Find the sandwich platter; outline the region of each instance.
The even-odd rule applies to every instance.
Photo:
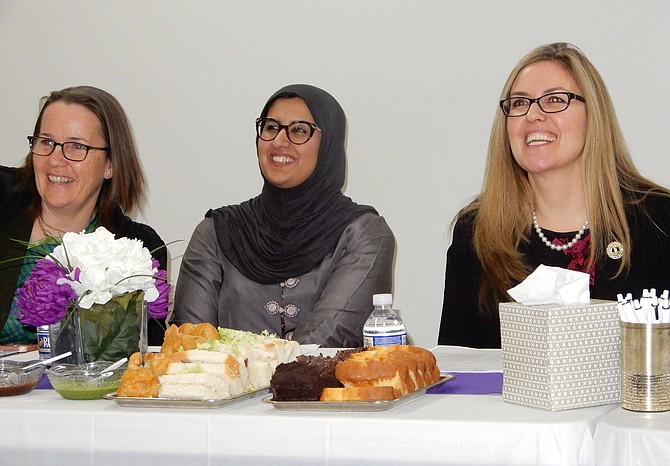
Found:
[[[140,397],[121,397],[117,396],[116,392],[105,395],[104,398],[115,402],[120,406],[124,407],[147,408],[219,408],[233,405],[240,402],[264,395],[269,394],[269,388],[264,388],[259,390],[248,392],[241,395],[226,399],[206,399],[208,400],[192,399],[163,398],[157,397],[152,398]]]
[[[440,379],[434,383],[392,400],[360,401],[274,401],[271,396],[263,398],[261,402],[271,404],[275,409],[281,410],[348,412],[366,412],[385,411],[416,399],[425,394],[427,390],[431,388],[454,379],[456,375],[450,374],[440,376]]]

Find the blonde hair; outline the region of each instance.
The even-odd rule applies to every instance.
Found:
[[[642,176],[633,163],[615,114],[614,107],[602,78],[594,66],[578,48],[568,43],[554,43],[538,47],[523,57],[510,74],[501,92],[501,99],[507,98],[518,75],[528,65],[541,61],[553,61],[559,63],[569,71],[581,90],[587,106],[587,123],[586,138],[582,159],[582,181],[591,237],[589,255],[589,267],[595,266],[604,253],[607,244],[615,240],[623,244],[623,254],[617,274],[626,273],[630,265],[632,249],[629,226],[626,216],[626,205],[638,204],[651,192],[670,196],[670,191]],[[533,195],[526,172],[516,163],[511,151],[505,115],[500,111],[496,115],[490,135],[487,163],[482,191],[475,201],[461,211],[458,216],[472,215],[474,219],[474,248],[483,268],[479,296],[480,312],[492,318],[496,316],[497,302],[511,299],[505,291],[526,277],[531,271],[518,250],[521,243],[530,241]]]

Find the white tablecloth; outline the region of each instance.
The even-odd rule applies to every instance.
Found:
[[[647,466],[666,466],[670,464],[670,412],[648,413],[627,411],[619,406],[602,417],[598,423],[595,436],[595,440],[599,464],[610,466],[636,465]]]
[[[501,395],[426,395],[388,411],[368,413],[337,413],[280,411],[256,398],[231,406],[215,409],[126,408],[108,400],[80,401],[65,400],[52,390],[35,390],[27,395],[0,398],[0,464],[51,465],[201,465],[223,464],[242,465],[282,464],[303,465],[375,465],[412,464],[494,465],[509,464],[536,465],[592,465],[597,461],[593,436],[598,420],[618,406],[611,405],[556,412],[550,412],[503,403]]]

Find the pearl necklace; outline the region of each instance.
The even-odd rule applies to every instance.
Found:
[[[538,223],[537,216],[534,210],[532,216],[533,221],[533,225],[535,230],[539,237],[545,245],[549,247],[553,250],[560,251],[564,251],[570,248],[579,240],[580,240],[587,228],[589,223],[588,220],[585,220],[584,224],[571,241],[563,245],[557,245],[550,242],[546,237],[542,231]]]

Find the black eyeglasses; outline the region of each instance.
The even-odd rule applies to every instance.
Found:
[[[304,144],[310,140],[314,134],[316,130],[321,131],[316,124],[304,121],[293,121],[287,125],[283,125],[271,118],[256,118],[256,128],[258,137],[265,141],[271,141],[275,139],[282,129],[284,129],[290,142],[297,145]]]
[[[27,138],[29,142],[32,154],[40,156],[47,156],[51,155],[57,146],[61,146],[63,155],[67,160],[79,162],[85,160],[90,150],[100,150],[107,151],[110,149],[106,147],[96,147],[76,142],[70,142],[58,143],[48,138],[29,136]]]
[[[540,109],[545,113],[557,113],[566,110],[573,99],[586,103],[584,97],[570,92],[553,92],[534,99],[523,97],[511,97],[500,101],[500,106],[504,114],[509,117],[518,117],[526,115],[533,103],[537,103]]]

